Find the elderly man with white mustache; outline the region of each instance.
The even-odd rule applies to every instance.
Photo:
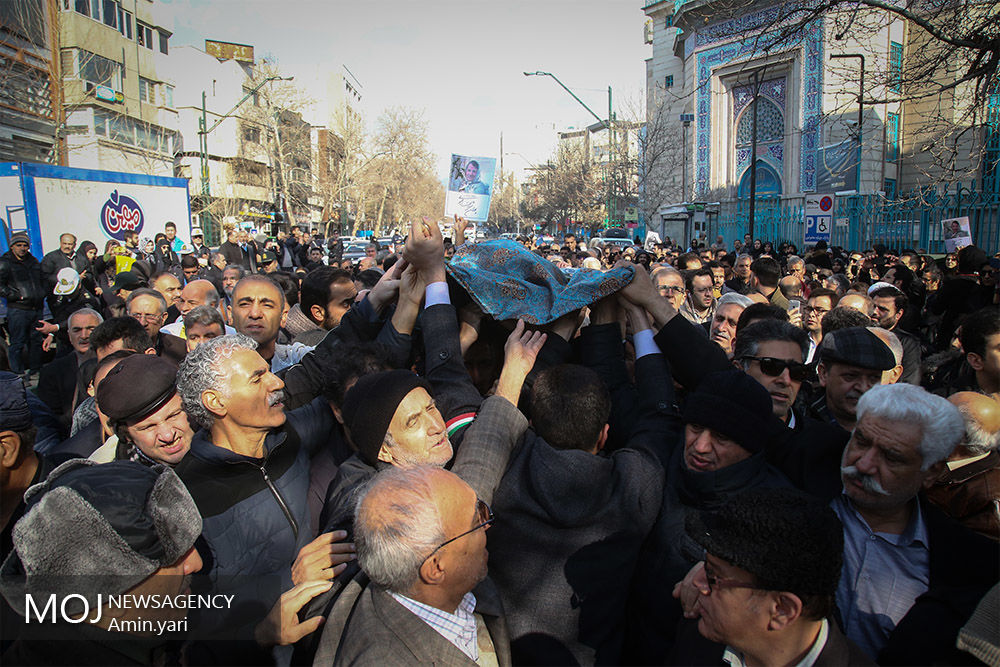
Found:
[[[843,494],[833,500],[832,507],[844,525],[844,562],[836,600],[845,634],[880,664],[932,664],[954,660],[956,635],[972,612],[977,602],[1000,576],[995,544],[954,522],[918,495],[940,476],[947,458],[963,438],[964,424],[957,408],[945,399],[908,384],[874,386],[861,396],[857,405],[857,422],[842,457]]]

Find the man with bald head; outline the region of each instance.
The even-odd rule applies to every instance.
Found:
[[[357,560],[372,583],[363,589],[353,581],[341,595],[329,617],[316,658],[317,663],[356,664],[511,664],[509,639],[498,592],[487,576],[486,531],[493,522],[493,512],[468,484],[452,472],[424,465],[407,468],[393,467],[377,474],[360,497],[355,510]]]
[[[852,308],[861,312],[871,319],[873,317],[875,308],[873,300],[866,295],[855,292],[849,292],[839,299],[838,305],[844,307]]]
[[[947,399],[960,410],[965,423],[965,435],[961,443],[947,459],[946,469],[931,488],[926,491],[927,499],[965,527],[995,540],[1000,540],[1000,429],[1000,402],[988,396],[973,392],[958,392]]]
[[[192,281],[185,286],[181,293],[181,297],[178,306],[182,317],[188,312],[196,307],[204,305],[218,308],[220,297],[214,285],[208,280],[200,279]],[[161,328],[162,332],[185,338],[183,319]],[[226,326],[226,334],[235,333],[235,329]]]

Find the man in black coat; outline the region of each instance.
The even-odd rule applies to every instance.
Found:
[[[41,367],[42,335],[35,327],[41,318],[45,293],[39,262],[30,252],[30,241],[26,232],[17,232],[11,236],[10,249],[0,257],[0,294],[7,302],[7,325],[10,341],[8,356],[11,370],[17,374],[25,374],[25,367],[22,355],[24,348],[28,347],[28,374],[38,373]]]
[[[77,374],[80,363],[93,356],[90,344],[90,335],[103,320],[99,313],[89,307],[75,311],[67,320],[68,339],[73,352],[57,358],[42,368],[37,391],[38,396],[49,406],[64,428],[64,433],[68,435],[71,425],[73,404],[77,383]]]
[[[709,374],[702,379],[682,408],[683,436],[677,438],[665,464],[666,476],[659,515],[642,549],[633,579],[628,620],[629,636],[625,640],[626,652],[620,662],[662,662],[673,640],[672,633],[682,615],[681,607],[671,597],[674,584],[684,578],[695,561],[684,547],[684,517],[690,510],[710,508],[736,493],[757,488],[775,488],[791,486],[787,478],[765,461],[764,448],[782,428],[774,417],[772,397],[762,385],[742,371],[733,368]],[[660,332],[654,340],[659,341],[667,322],[676,319],[676,310],[658,294],[645,271],[637,271],[632,283],[623,292],[626,299],[647,312]]]
[[[663,463],[681,428],[673,408],[672,384],[659,352],[652,344],[636,350],[636,389],[629,383],[613,296],[607,302],[592,306],[591,325],[581,332],[581,358],[594,369],[566,363],[545,369],[535,378],[529,402],[533,428],[525,432],[498,489],[495,501],[496,521],[489,534],[490,574],[500,591],[511,632],[513,661],[523,664],[620,664],[625,636],[625,609],[637,556],[657,516],[663,492]],[[616,439],[625,446],[609,445],[609,416],[626,403],[639,406],[632,421]],[[634,330],[643,329],[649,342],[652,337],[643,315],[634,309],[630,314]]]
[[[76,268],[74,261],[75,257],[76,238],[73,234],[65,233],[60,236],[60,244],[59,248],[48,253],[42,258],[40,266],[43,284],[47,293],[51,293],[57,282],[57,276],[60,269],[67,268]]]
[[[219,246],[219,252],[225,257],[227,265],[234,265],[243,266],[247,265],[245,254],[237,241],[239,232],[234,229],[227,231],[227,240]]]

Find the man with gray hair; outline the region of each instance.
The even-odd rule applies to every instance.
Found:
[[[90,308],[83,308],[72,313],[67,320],[67,331],[73,352],[59,357],[42,367],[36,392],[39,398],[49,406],[68,435],[72,420],[72,411],[76,390],[78,369],[81,363],[95,355],[89,343],[91,334],[104,320],[100,313]]]
[[[149,288],[141,288],[132,292],[126,300],[126,314],[141,323],[152,340],[156,354],[178,364],[182,361],[186,353],[186,347],[183,339],[177,336],[160,330],[166,324],[168,305],[165,298],[159,291]]]
[[[487,575],[486,531],[493,522],[493,512],[468,484],[455,474],[432,465],[388,469],[375,476],[357,501],[355,519],[358,560],[370,583],[365,587],[364,577],[355,578],[342,593],[330,615],[316,657],[316,664],[495,664],[503,666],[511,664],[508,633],[499,594]]]
[[[193,438],[190,451],[175,469],[187,486],[204,519],[202,537],[211,556],[207,573],[215,590],[235,592],[245,604],[260,602],[259,609],[271,609],[283,591],[292,587],[292,563],[311,539],[308,500],[310,457],[327,439],[336,422],[328,402],[320,398],[287,413],[282,403],[284,382],[271,372],[268,364],[256,351],[257,343],[243,333],[218,337],[203,343],[187,355],[178,372],[177,390],[187,415],[203,428]],[[222,630],[244,641],[241,648],[227,647],[228,659],[246,663],[265,658],[251,640],[252,626],[225,614],[214,620]]]
[[[836,599],[844,633],[880,664],[939,664],[953,661],[957,634],[983,595],[1000,577],[995,545],[966,529],[917,496],[940,476],[946,460],[961,441],[965,428],[959,410],[947,401],[910,384],[876,385],[862,395],[857,403],[857,421],[841,461],[842,492],[831,504],[844,525],[845,559]]]
[[[947,399],[960,410],[965,423],[965,433],[962,442],[947,459],[946,469],[925,494],[928,500],[967,528],[994,540],[1000,540],[1000,439],[1000,402],[989,396],[973,392],[957,392]]]
[[[727,292],[720,297],[717,303],[715,312],[709,327],[709,338],[720,346],[726,353],[731,359],[733,352],[733,345],[736,335],[736,329],[740,316],[746,308],[753,303],[748,297],[734,292]]]

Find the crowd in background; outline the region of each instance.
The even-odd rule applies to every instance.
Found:
[[[972,245],[938,258],[911,248],[829,248],[750,238],[681,245],[608,234],[590,243],[572,234],[479,241],[464,219],[450,220],[451,238],[426,218],[385,239],[329,237],[297,227],[271,238],[232,228],[219,248],[207,247],[200,228],[184,243],[172,222],[151,240],[129,232],[103,246],[63,233],[58,248],[36,259],[27,234],[14,234],[0,262],[0,295],[6,300],[6,344],[0,357],[0,472],[3,476],[0,586],[4,664],[790,664],[961,664],[1000,661],[997,612],[1000,571],[1000,258]],[[138,609],[90,617],[31,624],[25,597],[54,594],[102,605],[100,595],[187,593],[233,596],[225,610],[177,609],[144,617],[182,624],[169,633],[149,632]]]

